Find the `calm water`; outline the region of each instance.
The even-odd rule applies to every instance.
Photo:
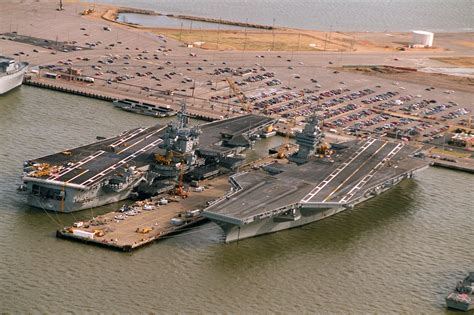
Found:
[[[409,31],[415,29],[422,29],[432,31],[474,31],[474,5],[472,0],[296,0],[159,0],[97,0],[97,2],[110,3],[125,6],[156,10],[163,13],[183,14],[225,19],[244,22],[248,19],[249,23],[255,23],[282,26],[322,30],[360,31]],[[86,0],[93,3],[95,0]]]
[[[100,312],[105,313],[208,313],[317,313],[363,314],[368,313],[445,314],[443,297],[467,271],[473,269],[474,248],[472,175],[434,168],[353,210],[307,226],[243,241],[237,244],[223,244],[221,230],[210,223],[181,235],[151,245],[131,254],[120,253],[55,238],[54,232],[59,226],[112,209],[109,205],[98,210],[59,215],[28,207],[15,192],[23,160],[92,141],[97,135],[112,136],[125,129],[155,123],[155,119],[122,112],[103,102],[23,86],[0,99],[0,311],[18,313]]]
[[[163,16],[157,16],[147,15],[132,13],[123,13],[118,15],[117,20],[123,22],[142,25],[148,27],[180,28],[183,28],[184,30],[191,29],[238,29],[242,30],[246,29],[243,27],[232,25],[226,25],[217,23],[213,23],[198,21],[193,21],[189,20],[170,17],[162,15]]]

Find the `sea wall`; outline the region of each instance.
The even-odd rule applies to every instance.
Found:
[[[102,16],[103,19],[116,23],[134,27],[146,29],[150,29],[150,27],[145,27],[145,26],[117,21],[118,15],[122,13],[131,13],[147,15],[161,16],[165,16],[173,18],[195,21],[237,26],[250,28],[259,29],[271,30],[276,28],[272,26],[259,24],[249,23],[233,21],[195,16],[186,15],[164,14],[151,10],[138,9],[132,8],[119,8],[115,9],[110,9],[105,12]]]

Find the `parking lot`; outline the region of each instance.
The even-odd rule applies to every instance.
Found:
[[[362,54],[352,53],[270,52],[210,51],[186,47],[181,43],[167,38],[159,33],[139,31],[97,20],[82,18],[72,12],[64,12],[69,15],[61,28],[52,24],[49,33],[44,31],[45,21],[32,18],[31,26],[23,26],[23,32],[34,37],[33,45],[23,36],[20,41],[0,38],[0,43],[7,42],[4,53],[28,61],[34,66],[39,66],[39,73],[30,73],[35,78],[55,84],[74,84],[83,88],[169,105],[176,109],[183,100],[194,112],[212,113],[223,118],[241,114],[248,111],[286,120],[295,120],[294,125],[301,123],[304,118],[316,113],[323,119],[325,127],[341,134],[387,134],[394,133],[401,138],[429,141],[437,137],[449,128],[466,126],[473,110],[472,93],[423,84],[396,81],[348,72],[341,69],[342,65],[368,62],[368,57]],[[394,55],[379,53],[370,55],[370,63],[388,64],[394,63]],[[404,61],[407,66],[414,65],[420,57],[404,58],[405,54],[396,57],[398,66]],[[61,50],[52,44],[51,34],[71,49]],[[61,78],[45,78],[46,73],[60,74]],[[71,75],[72,69],[80,74],[81,81]],[[0,28],[4,30],[9,27],[0,23]]]

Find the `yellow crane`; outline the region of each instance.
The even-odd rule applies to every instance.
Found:
[[[290,147],[289,145],[289,141],[292,130],[295,124],[295,117],[291,118],[287,121],[287,129],[284,142],[280,147],[277,154],[277,158],[281,159],[287,157],[288,151]]]
[[[174,194],[177,196],[179,196],[184,199],[186,199],[189,195],[189,193],[184,190],[184,186],[183,182],[185,170],[185,166],[184,162],[182,162],[180,168],[180,170],[178,178],[178,183],[176,187],[175,188]]]
[[[244,93],[240,90],[232,79],[228,78],[226,78],[226,80],[229,85],[229,86],[234,93],[238,99],[241,105],[242,105],[242,109],[246,112],[251,112],[251,106],[247,99],[247,98]]]

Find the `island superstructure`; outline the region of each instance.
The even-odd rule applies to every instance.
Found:
[[[3,56],[0,56],[0,95],[1,95],[21,85],[23,81],[23,78],[28,68],[28,62],[17,62],[12,58],[7,57]]]
[[[395,186],[404,179],[412,177],[414,173],[428,167],[428,162],[413,156],[419,148],[409,145],[372,138],[350,141],[332,146],[331,154],[326,154],[327,146],[321,151],[324,136],[318,126],[320,121],[315,117],[311,117],[304,129],[297,137],[299,151],[289,158],[296,163],[268,165],[261,170],[238,173],[229,178],[233,187],[229,194],[218,200],[203,211],[203,215],[215,222],[224,230],[226,243],[264,234],[295,227],[320,220],[350,208]]]
[[[233,168],[225,163],[251,142],[239,141],[252,138],[252,134],[259,133],[264,127],[273,122],[271,118],[253,115],[247,115],[205,124],[195,128],[188,127],[183,113],[179,113],[177,122],[173,122],[166,126],[155,126],[128,130],[117,136],[88,145],[64,151],[36,159],[25,161],[24,166],[23,183],[20,190],[26,195],[28,204],[43,209],[64,212],[70,212],[100,206],[129,198],[132,194],[139,193],[153,186],[155,193],[174,187],[169,185],[182,169],[187,172],[224,166]],[[197,138],[201,133],[198,146]],[[205,172],[199,173],[205,177]]]

